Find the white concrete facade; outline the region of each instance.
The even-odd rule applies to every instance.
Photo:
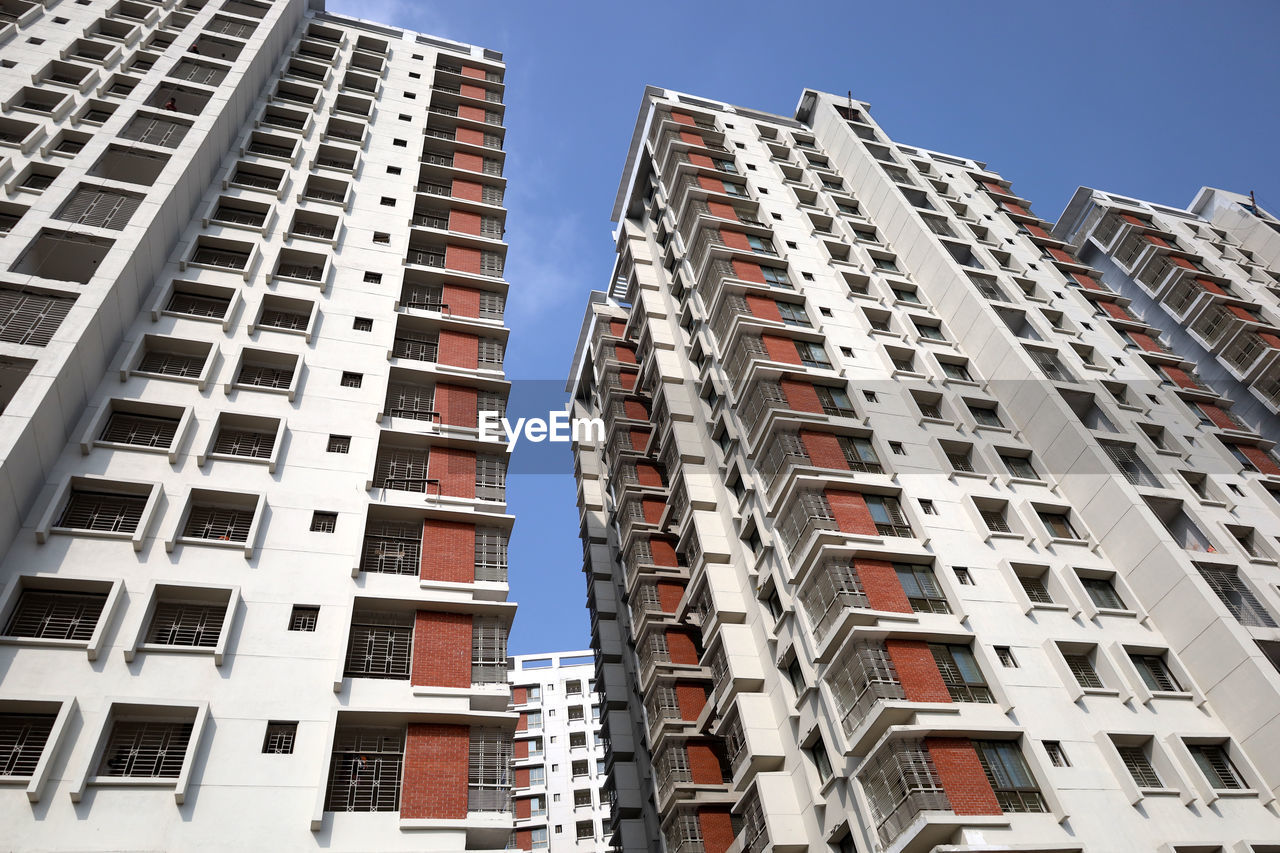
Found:
[[[1224,441],[1268,451],[1261,435],[1201,423],[1192,391],[1161,380],[1160,366],[1186,364],[1160,348],[1137,350],[1124,333],[1158,334],[1137,319],[1101,311],[1103,301],[1125,306],[984,163],[894,143],[860,102],[806,89],[793,120],[651,87],[645,93],[615,211],[618,258],[607,293],[592,294],[570,381],[577,416],[605,416],[610,432],[604,445],[575,448],[589,600],[603,701],[615,846],[628,851],[787,851],[1275,851],[1280,834],[1275,798],[1280,789],[1280,658],[1277,478],[1240,465]],[[698,770],[695,749],[713,759]]]
[[[602,790],[604,745],[600,733],[600,698],[594,688],[595,662],[590,650],[520,655],[511,658],[510,676],[514,706],[520,715],[515,740],[517,783],[515,791],[515,831],[508,849],[549,850],[553,853],[601,853],[608,850],[609,807]]]
[[[504,401],[503,61],[497,52],[332,14],[305,0],[65,1],[47,8],[17,0],[22,19],[4,27],[0,44],[6,232],[0,240],[0,359],[4,365],[0,441],[0,816],[5,848],[101,850],[502,850],[511,832],[511,731],[505,640],[516,606],[506,599],[505,445],[478,437],[475,400]],[[444,405],[446,386],[473,400],[469,421]],[[51,231],[101,251],[41,244]]]

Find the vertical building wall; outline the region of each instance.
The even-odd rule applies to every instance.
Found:
[[[1270,546],[1278,525],[1265,442],[1249,440],[1262,471],[1239,470],[1229,448],[1199,431],[1197,414],[1160,377],[1183,361],[1159,348],[1157,330],[1099,306],[1120,301],[984,163],[894,143],[871,119],[866,104],[806,90],[794,120],[651,88],[646,92],[616,209],[618,257],[608,294],[592,294],[569,383],[578,415],[605,418],[606,441],[575,448],[587,578],[608,735],[629,743],[609,756],[615,846],[641,852],[661,836],[666,849],[882,850],[953,849],[1118,850],[1216,846],[1261,852],[1277,829],[1271,761],[1277,670],[1273,568],[1250,550]],[[720,778],[704,785],[701,760],[704,749],[723,757]]]
[[[477,410],[504,408],[504,69],[501,53],[324,12],[320,4],[242,0],[92,3],[25,4],[0,51],[6,63],[0,111],[6,179],[0,259],[0,387],[4,387],[0,507],[0,740],[8,751],[0,810],[9,845],[30,849],[504,849],[512,833],[512,731],[505,642],[516,605],[507,601],[506,445],[478,437]]]

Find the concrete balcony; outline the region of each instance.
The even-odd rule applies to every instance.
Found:
[[[767,695],[755,693],[744,693],[737,696],[713,729],[713,733],[724,739],[727,754],[733,773],[732,783],[734,790],[744,791],[758,773],[783,769],[786,754],[782,739],[780,725],[775,717],[771,701]]]

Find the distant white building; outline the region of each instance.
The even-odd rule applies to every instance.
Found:
[[[609,805],[601,788],[605,778],[606,745],[600,734],[600,699],[595,690],[595,663],[590,650],[516,656],[509,659],[513,702],[519,715],[515,740],[515,829],[508,849],[604,853],[608,848]]]

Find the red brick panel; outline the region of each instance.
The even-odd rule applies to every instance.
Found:
[[[463,498],[475,498],[476,454],[473,450],[449,447],[438,446],[431,449],[428,464],[428,478],[439,481],[439,494]],[[434,489],[434,484],[428,484],[428,491]]]
[[[478,154],[461,151],[456,151],[453,156],[453,168],[480,173],[483,168],[483,157]]]
[[[681,720],[689,721],[697,720],[706,705],[707,695],[706,688],[698,684],[677,682],[674,687]]]
[[[697,166],[707,168],[714,168],[714,163],[711,158],[701,153],[695,152],[688,152],[687,155],[689,162]]]
[[[1211,422],[1216,426],[1223,429],[1240,429],[1231,419],[1227,413],[1214,404],[1201,403],[1197,406]]]
[[[1005,210],[1023,216],[1030,216],[1029,211],[1021,205],[1010,202],[1001,201],[1000,204]]]
[[[400,813],[402,819],[427,819],[460,820],[466,818],[468,802],[468,771],[470,732],[469,726],[410,723],[407,731]]]
[[[743,281],[765,284],[766,282],[760,265],[749,261],[734,259],[731,263],[735,277]],[[751,297],[747,297],[749,302]],[[776,313],[776,305],[774,309]]]
[[[734,843],[735,839],[733,823],[728,807],[702,807],[697,810],[698,821],[703,839],[703,850],[707,853],[726,853]]]
[[[650,437],[650,429],[633,428],[628,430],[628,434],[631,442],[632,449],[643,451],[647,447]]]
[[[1191,378],[1183,369],[1177,367],[1162,365],[1161,369],[1170,380],[1181,387],[1188,388],[1194,388],[1198,387],[1196,383]]]
[[[477,389],[468,387],[448,384],[437,384],[435,388],[433,407],[440,416],[440,421],[445,424],[454,426],[473,427],[478,426],[478,402]]]
[[[459,105],[457,109],[459,118],[482,122],[486,120],[486,110],[481,107],[469,105]]]
[[[1128,223],[1142,227],[1145,227],[1150,224],[1137,217],[1129,214],[1121,214],[1121,218]]]
[[[486,79],[487,75],[485,71],[479,68],[463,65],[461,71],[462,76],[470,78],[483,80]]]
[[[756,318],[781,322],[781,317],[776,302],[772,299],[748,293],[745,297],[751,315]]]
[[[1145,234],[1144,237],[1147,241],[1153,245],[1165,248],[1170,248],[1169,244],[1163,239],[1155,235],[1149,234]]]
[[[619,375],[619,383],[623,389],[629,391],[634,390],[638,376],[636,372],[622,370]]]
[[[1267,453],[1258,447],[1249,445],[1236,445],[1237,449],[1250,460],[1261,473],[1269,475],[1280,475],[1280,465]]]
[[[934,762],[953,811],[959,815],[1001,815],[1002,811],[970,741],[964,738],[945,738],[931,737],[924,740]]]
[[[1182,256],[1170,255],[1169,258],[1174,264],[1185,269],[1196,269],[1195,265],[1190,261]]]
[[[475,274],[479,274],[481,267],[481,250],[477,248],[452,245],[447,245],[445,252],[445,267],[450,270]]]
[[[1158,345],[1149,335],[1139,332],[1129,332],[1128,336],[1132,342],[1138,346],[1142,350],[1150,352],[1157,352],[1162,351]]]
[[[626,322],[619,319],[613,319],[609,321],[609,334],[619,337],[624,337],[625,335]]]
[[[459,142],[477,145],[483,145],[485,135],[482,131],[470,128],[458,127],[455,131],[455,140]]]
[[[471,678],[472,618],[470,614],[423,611],[417,611],[413,636],[412,685],[450,687],[470,687]]]
[[[1033,236],[1039,238],[1050,238],[1050,235],[1043,229],[1039,225],[1029,224],[1025,226],[1028,232]]]
[[[774,361],[797,365],[802,363],[794,341],[789,338],[766,334],[761,337],[769,359]]]
[[[1072,277],[1084,288],[1094,290],[1103,290],[1106,289],[1090,276],[1082,273],[1071,273]]]
[[[752,249],[746,235],[740,232],[729,230],[721,230],[719,233],[725,245],[731,248],[746,251],[752,251]]]
[[[738,220],[739,218],[733,206],[722,202],[712,201],[708,201],[708,207],[711,215],[720,218],[730,220]]]
[[[1226,295],[1226,292],[1216,283],[1206,279],[1201,278],[1197,278],[1196,281],[1202,288],[1211,293],[1218,295]]]
[[[1226,308],[1235,316],[1240,319],[1250,322],[1258,322],[1258,318],[1250,311],[1242,307],[1235,305],[1227,305]]]
[[[474,201],[481,201],[482,197],[482,185],[476,182],[454,179],[452,182],[452,196],[456,198]]]
[[[475,527],[473,523],[426,519],[424,525],[420,575],[421,579],[463,583],[474,582],[475,544]]]
[[[615,356],[618,361],[629,364],[637,364],[636,352],[634,348],[629,346],[619,345],[615,347]]]
[[[699,663],[697,650],[691,635],[683,631],[668,629],[665,633],[671,662],[677,664],[697,665]]]
[[[443,329],[439,332],[437,360],[440,364],[458,367],[474,369],[478,367],[478,344],[479,340],[477,336],[459,332],[449,329]]]
[[[917,702],[950,702],[951,698],[927,643],[923,641],[890,639],[885,641],[885,647],[894,665],[907,700]]]
[[[825,494],[830,505],[839,530],[843,532],[871,535],[877,535],[876,525],[862,495],[858,492],[830,489],[826,489]]]
[[[908,613],[913,611],[891,562],[867,559],[855,559],[854,566],[868,599],[869,607],[874,610]]]
[[[523,732],[528,730],[528,716],[527,712],[519,712],[516,729],[517,732]]]
[[[517,768],[515,771],[515,786],[519,788],[526,788],[530,787],[530,768]]]
[[[527,740],[518,740],[513,743],[513,754],[516,759],[523,759],[529,757],[529,750],[530,742]]]
[[[658,524],[666,505],[665,501],[659,499],[646,497],[641,499],[641,503],[643,515],[646,522],[652,524]]]
[[[531,817],[531,802],[530,798],[519,798],[515,800],[515,819],[527,819]]]
[[[694,120],[690,115],[679,112],[673,111],[669,113],[671,120],[677,123],[691,126],[695,124]]]
[[[653,566],[674,567],[679,566],[675,548],[675,543],[667,539],[651,538],[649,542]]]
[[[1267,346],[1273,349],[1280,349],[1280,336],[1267,332],[1258,332],[1257,337],[1263,341]]]
[[[705,145],[705,141],[704,137],[697,133],[689,131],[680,131],[679,136],[680,140],[686,143],[702,146]]]
[[[664,485],[660,471],[656,466],[646,462],[637,462],[636,467],[637,477],[640,485],[645,486],[661,487]]]
[[[838,470],[849,470],[849,466],[836,434],[806,430],[800,430],[799,436],[814,466],[822,468]]]
[[[1007,195],[1011,193],[1006,188],[996,183],[983,180],[985,181],[981,181],[982,185],[990,192]]]
[[[665,613],[674,613],[678,607],[686,589],[682,583],[671,581],[658,581],[656,585],[661,611]]]
[[[442,301],[448,313],[455,316],[477,318],[479,314],[480,298],[480,291],[473,288],[465,287],[454,284],[445,284],[442,288]]]
[[[1056,260],[1060,262],[1072,264],[1076,263],[1075,258],[1070,254],[1060,249],[1054,248],[1049,248],[1048,253]]]
[[[624,400],[623,410],[626,417],[631,419],[640,420],[648,420],[650,417],[650,413],[643,401],[631,399]]]
[[[515,705],[526,704],[528,694],[527,687],[513,687],[512,692],[512,700]],[[517,755],[519,751],[520,743],[516,743]],[[523,742],[527,755],[527,742]]]
[[[463,233],[479,235],[481,231],[481,218],[480,214],[457,209],[451,209],[448,218],[448,228],[452,231]]]
[[[711,743],[704,741],[688,741],[686,749],[693,784],[721,784],[724,780],[720,760]]]
[[[460,95],[481,100],[486,100],[486,88],[470,84],[459,84]]]
[[[796,411],[823,414],[823,409],[814,387],[811,383],[792,379],[781,379],[780,384],[789,408]]]
[[[1125,320],[1130,319],[1126,313],[1123,307],[1116,303],[1112,302],[1100,302],[1100,307],[1113,318]]]

